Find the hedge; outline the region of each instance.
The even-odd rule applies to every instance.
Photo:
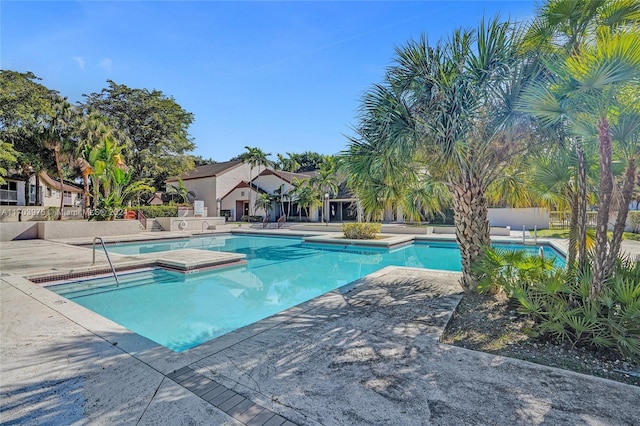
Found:
[[[377,223],[366,223],[359,222],[355,223],[346,223],[342,225],[342,229],[346,239],[375,239],[376,234],[380,233],[381,229],[381,224]]]

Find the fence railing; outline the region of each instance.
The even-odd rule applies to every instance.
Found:
[[[567,212],[554,211],[549,213],[549,229],[569,228],[571,213]],[[596,227],[597,216],[597,212],[590,211],[592,212],[587,212],[587,227],[594,228]]]

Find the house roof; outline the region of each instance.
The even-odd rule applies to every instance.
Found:
[[[60,190],[61,186],[59,181],[54,179],[48,175],[45,171],[38,172],[38,176],[42,182],[44,182],[46,186],[56,189]],[[66,191],[78,193],[82,193],[84,191],[80,188],[63,182],[62,187],[63,190]]]
[[[220,198],[223,199],[225,198],[237,189],[244,188],[249,188],[249,183],[246,181],[242,181],[239,183],[233,188],[229,191],[223,196]],[[254,184],[251,185],[251,186],[253,190],[259,193],[263,193],[263,194],[267,193],[266,191]]]
[[[279,170],[265,169],[259,174],[256,178],[260,176],[274,175],[287,182],[290,183],[294,177],[300,180],[307,180],[311,177],[309,174],[301,173],[296,173]]]
[[[218,176],[244,163],[240,160],[232,160],[232,161],[203,165],[182,174],[182,175],[169,178],[164,182],[177,182],[179,177],[182,181],[201,178],[214,177]]]

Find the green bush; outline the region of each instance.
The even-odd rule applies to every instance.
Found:
[[[252,222],[261,222],[264,220],[264,216],[254,215],[251,216],[243,215],[240,220],[242,222],[247,222],[248,217],[249,219],[249,221]]]
[[[589,293],[592,278],[591,265],[587,265],[584,271],[572,276],[562,269],[548,267],[546,261],[536,262],[529,255],[491,249],[486,250],[474,267],[474,271],[481,276],[479,290],[486,291],[493,288],[504,290],[509,297],[518,303],[520,312],[530,316],[535,320],[534,335],[550,338],[561,342],[568,341],[573,347],[577,345],[615,350],[633,360],[640,360],[640,263],[622,260],[618,262],[612,278],[597,297],[590,297]]]
[[[145,217],[149,218],[166,217],[178,217],[178,205],[169,206],[171,205],[158,205],[156,206],[135,206],[127,208],[128,210],[141,211]]]
[[[344,233],[345,238],[350,239],[374,239],[376,235],[381,231],[381,224],[377,223],[366,223],[358,222],[356,223],[346,223],[342,225],[342,229]]]

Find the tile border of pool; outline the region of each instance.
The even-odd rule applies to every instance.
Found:
[[[184,365],[188,365],[203,357],[218,352],[300,315],[313,307],[313,303],[320,301],[334,293],[343,294],[350,291],[369,279],[383,276],[397,269],[403,269],[425,271],[432,275],[442,274],[447,275],[454,274],[460,276],[460,272],[437,270],[433,269],[392,266],[388,266],[324,294],[254,323],[213,339],[180,353],[175,352],[131,331],[120,325],[49,290],[45,286],[33,282],[34,277],[29,275],[22,277],[11,275],[2,279],[9,280],[21,280],[20,289],[28,295],[38,294],[37,299],[55,311],[81,325],[89,320],[88,324],[82,326],[106,341],[118,346],[124,351],[166,374],[170,372],[178,358],[188,359]],[[455,242],[455,238],[430,238],[423,236],[414,236],[413,240],[428,241]],[[564,255],[565,249],[547,240],[540,239],[537,243],[549,245]],[[491,241],[495,243],[520,244],[512,239],[498,238]],[[147,262],[141,267],[158,266],[153,262]],[[158,362],[158,358],[163,356],[166,360]],[[66,305],[62,313],[58,307]],[[292,236],[291,234],[283,233],[279,236]],[[92,276],[90,274],[81,276],[85,278]],[[117,341],[112,336],[120,336]],[[153,253],[158,255],[166,252]],[[49,277],[56,276],[48,273]],[[237,232],[243,234],[247,232]]]

